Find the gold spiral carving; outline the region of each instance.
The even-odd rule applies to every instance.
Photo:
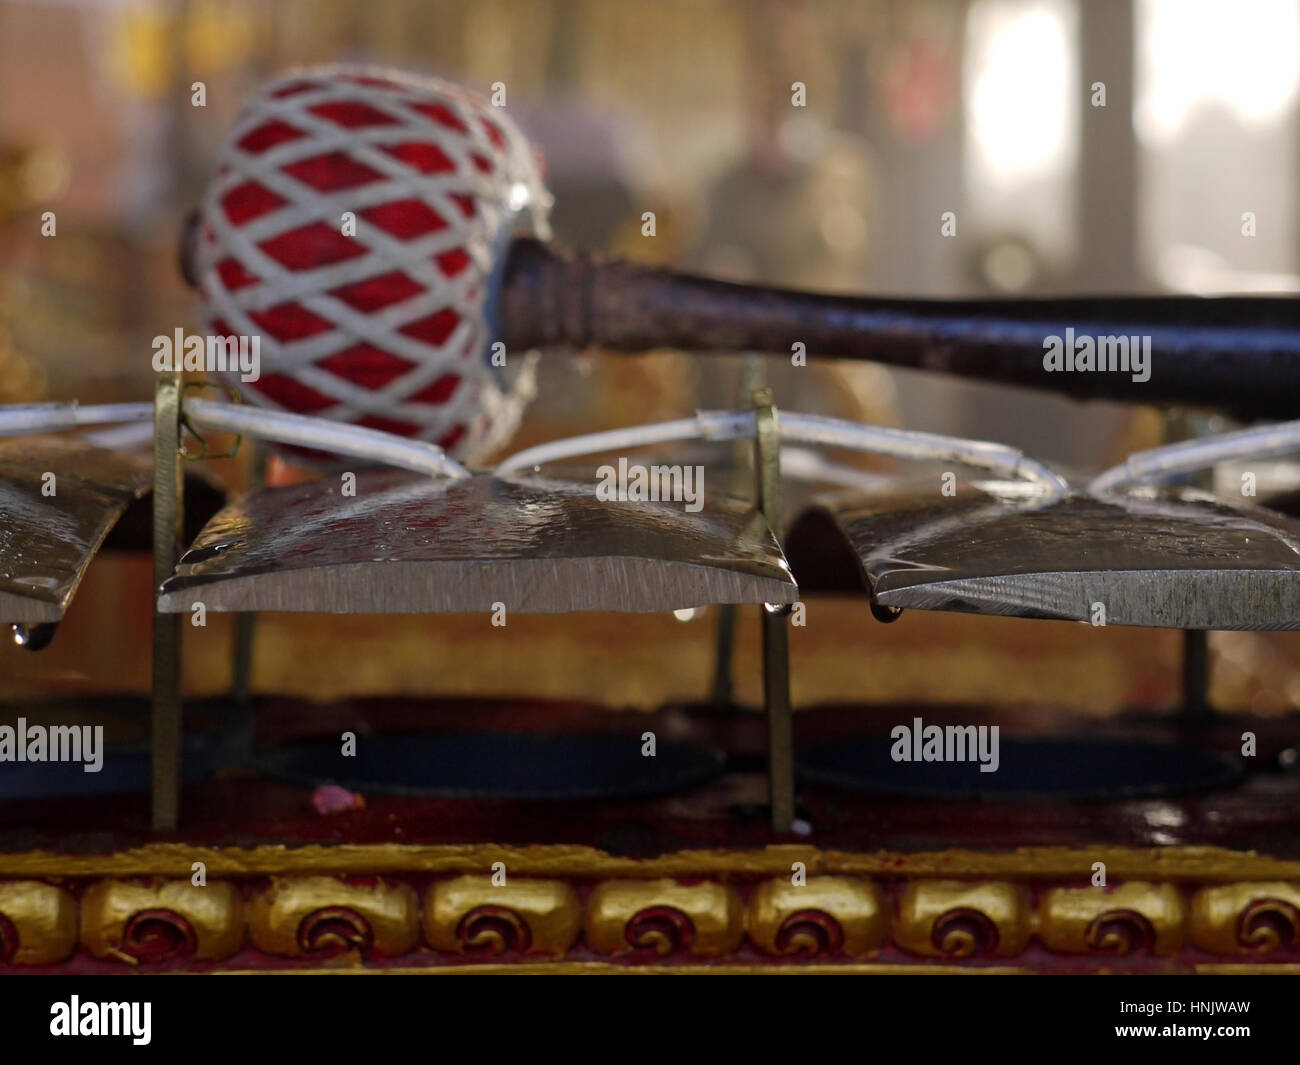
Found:
[[[419,937],[419,909],[417,893],[409,884],[391,882],[378,877],[348,879],[324,876],[273,878],[269,886],[255,893],[248,906],[250,940],[265,953],[283,957],[299,957],[343,951],[362,955],[399,956],[416,948]]]
[[[1164,956],[1176,954],[1184,944],[1188,915],[1188,907],[1181,888],[1173,884],[1132,881],[1109,887],[1052,888],[1043,895],[1039,909],[1039,937],[1048,949],[1061,953],[1130,955],[1144,952]]]
[[[582,910],[576,891],[564,881],[508,877],[505,883],[496,883],[487,875],[467,875],[436,881],[425,893],[423,922],[425,939],[434,949],[462,954],[477,952],[563,955],[574,944],[581,928]]]
[[[125,955],[147,964],[193,958],[198,948],[197,933],[185,916],[168,909],[155,908],[135,912],[128,920],[123,930],[120,950]]]
[[[1085,940],[1090,948],[1099,952],[1126,955],[1153,950],[1155,942],[1155,933],[1153,925],[1144,915],[1132,910],[1110,910],[1096,917],[1089,925],[1085,933]]]
[[[914,881],[905,885],[900,894],[893,938],[902,949],[924,956],[953,958],[1010,957],[1020,953],[1027,944],[1032,930],[1032,915],[1025,889],[1018,885],[1002,882],[947,881]]]
[[[744,935],[745,919],[741,899],[729,885],[705,881],[684,884],[673,880],[643,880],[605,881],[594,887],[587,901],[584,928],[587,945],[595,952],[612,955],[628,955],[650,950],[660,957],[675,953],[711,957],[730,953],[738,947]]]
[[[1192,940],[1198,948],[1214,954],[1264,956],[1300,950],[1300,885],[1281,881],[1228,884],[1201,888],[1192,899],[1190,926]]]
[[[880,888],[871,881],[850,877],[814,876],[797,885],[788,878],[765,881],[756,886],[749,898],[746,919],[748,934],[758,948],[769,954],[804,958],[859,957],[869,954],[881,946],[888,932],[888,904]]]
[[[244,942],[243,903],[237,887],[229,882],[211,881],[201,887],[186,880],[108,880],[92,883],[82,895],[80,911],[81,941],[94,956],[137,964],[158,964],[221,959],[237,952]]]
[[[804,956],[811,958],[821,955],[837,956],[843,952],[845,936],[843,928],[835,917],[821,910],[807,909],[791,914],[781,925],[775,938],[775,944],[780,954]]]
[[[77,903],[65,888],[39,881],[16,880],[0,882],[0,969],[12,965],[49,965],[65,960],[75,949],[77,937]]]
[[[463,917],[457,928],[457,937],[470,950],[486,951],[493,954],[512,952],[527,952],[531,946],[531,935],[527,922],[517,913],[504,907],[488,905],[476,907]]]
[[[695,939],[695,930],[693,922],[687,914],[672,906],[651,906],[636,913],[627,922],[624,933],[627,943],[636,951],[649,950],[662,957],[690,951]]]
[[[952,958],[968,958],[995,954],[999,943],[999,930],[993,919],[974,907],[960,907],[945,912],[934,920],[929,941],[939,954]]]
[[[1249,949],[1261,953],[1270,953],[1280,948],[1295,949],[1300,945],[1300,911],[1296,905],[1279,898],[1267,897],[1253,900],[1241,913],[1238,924],[1238,941]]]
[[[367,919],[355,910],[345,906],[326,906],[307,914],[299,924],[297,936],[299,949],[302,954],[327,956],[353,950],[368,953],[374,945],[374,933]]]

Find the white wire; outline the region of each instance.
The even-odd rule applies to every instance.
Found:
[[[468,477],[470,472],[435,445],[353,425],[284,412],[191,398],[183,404],[190,421],[206,427],[354,457],[433,475]],[[777,420],[783,443],[829,446],[914,460],[949,461],[1035,482],[1052,497],[1065,493],[1067,483],[1050,469],[1005,445],[909,430],[883,428],[829,417],[780,411]],[[631,450],[654,444],[695,439],[722,441],[753,438],[757,431],[754,411],[701,411],[693,418],[620,429],[555,441],[521,451],[498,465],[498,476],[564,459],[616,449]],[[69,429],[92,425],[152,421],[153,404],[141,403],[81,407],[74,403],[18,405],[0,409],[0,436]],[[87,435],[91,441],[120,445],[144,440],[134,431],[123,429]],[[1271,454],[1300,447],[1299,423],[1292,423],[1282,442],[1273,441]],[[1174,447],[1202,451],[1223,438]],[[1131,456],[1130,465],[1156,452]],[[1227,436],[1263,435],[1261,429]],[[1252,440],[1250,453],[1257,453],[1259,444]]]
[[[37,433],[65,431],[92,425],[153,421],[153,405],[149,403],[124,403],[84,406],[74,403],[19,404],[0,407],[0,436],[23,435]]]
[[[436,445],[354,425],[284,412],[199,399],[189,399],[184,402],[184,412],[192,423],[208,428],[271,440],[290,445],[347,455],[368,461],[423,473],[459,478],[470,476],[470,472]]]
[[[1139,484],[1155,482],[1179,475],[1204,469],[1222,461],[1249,458],[1270,458],[1300,451],[1300,421],[1292,421],[1194,439],[1134,453],[1123,463],[1101,473],[1089,484],[1088,491],[1094,494],[1111,494]]]
[[[877,491],[896,482],[896,478],[888,474],[865,470],[833,462],[817,451],[801,447],[782,448],[781,457],[781,476],[804,481],[838,485],[869,491]]]
[[[471,474],[436,445],[361,427],[282,412],[196,399],[186,399],[183,408],[191,422],[211,428],[349,456],[423,473],[460,478]],[[110,425],[115,427],[85,434],[83,438],[93,445],[112,448],[138,446],[151,438],[154,407],[152,403],[128,403],[82,406],[72,402],[0,406],[0,436],[74,430],[87,426]]]
[[[1059,475],[1013,448],[998,444],[908,430],[883,428],[829,417],[779,411],[776,418],[783,443],[823,445],[914,460],[950,461],[1036,482],[1046,494],[1054,498],[1068,491],[1068,485]],[[649,444],[696,439],[717,440],[752,439],[756,434],[756,414],[752,411],[701,411],[696,417],[563,439],[524,450],[504,460],[495,471],[500,476],[570,458],[610,450],[633,450]]]
[[[552,441],[520,451],[504,460],[495,471],[499,476],[573,457],[611,450],[635,450],[649,445],[699,439],[722,441],[752,437],[754,433],[754,417],[752,412],[698,412],[696,417],[606,431]]]
[[[916,431],[874,426],[825,416],[778,412],[778,423],[783,441],[837,447],[917,461],[949,461],[976,468],[988,470],[1002,476],[1025,479],[1039,484],[1047,494],[1056,497],[1068,491],[1068,483],[1048,467],[1027,457],[1017,449],[1001,444]]]
[[[93,446],[108,450],[116,450],[129,451],[152,444],[154,433],[154,426],[152,421],[146,423],[137,422],[118,425],[107,428],[89,430],[79,435],[78,439]]]

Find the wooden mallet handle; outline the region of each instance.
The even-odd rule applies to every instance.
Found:
[[[1060,299],[933,300],[834,296],[731,283],[587,255],[562,255],[536,240],[520,239],[512,245],[505,268],[500,303],[501,338],[510,350],[554,345],[591,346],[624,353],[669,348],[700,352],[760,351],[789,354],[796,343],[805,344],[807,356],[857,359],[1051,391],[1074,397],[1157,404],[1175,403],[1226,410],[1248,418],[1300,418],[1300,301],[1293,297],[1108,296]],[[1144,382],[1118,371],[1049,372],[1044,369],[1045,337],[1066,335],[1151,337],[1150,378]]]

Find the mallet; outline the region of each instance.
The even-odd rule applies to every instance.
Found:
[[[233,381],[251,402],[437,442],[454,455],[472,456],[508,440],[531,391],[526,372],[508,384],[500,367],[531,349],[567,345],[631,353],[664,347],[701,352],[764,351],[859,359],[1047,390],[1075,397],[1212,407],[1250,418],[1295,416],[1300,410],[1300,302],[1288,297],[1102,297],[1066,299],[932,300],[833,296],[735,284],[622,262],[558,253],[544,244],[549,201],[536,154],[504,110],[447,83],[365,68],[333,67],[278,78],[249,100],[222,152],[220,166],[182,247],[183,269],[201,293],[204,327],[215,336],[260,336],[263,374],[257,382]],[[1052,343],[1091,349],[1064,364],[1083,368],[1054,372],[1044,360]]]

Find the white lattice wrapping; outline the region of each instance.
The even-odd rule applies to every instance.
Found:
[[[297,71],[270,83],[247,102],[221,153],[218,172],[204,199],[196,259],[205,331],[221,336],[261,336],[261,378],[255,382],[232,381],[250,403],[366,426],[438,443],[457,456],[472,458],[509,439],[531,392],[531,374],[517,374],[511,386],[489,358],[488,304],[505,243],[521,222],[543,237],[549,201],[532,148],[503,110],[474,94],[440,81],[370,68],[332,67]],[[344,213],[355,217],[355,236],[344,234]]]

